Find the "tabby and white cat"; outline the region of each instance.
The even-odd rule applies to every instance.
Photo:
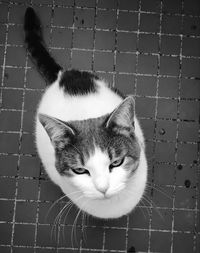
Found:
[[[36,118],[36,146],[43,165],[52,181],[59,186],[62,190],[80,209],[93,216],[104,218],[116,218],[131,212],[141,199],[144,192],[147,178],[147,163],[145,155],[145,147],[143,134],[134,111],[134,100],[132,96],[124,97],[114,90],[109,88],[106,82],[91,73],[74,70],[68,70],[64,71],[54,60],[46,49],[42,35],[40,21],[33,9],[29,7],[26,11],[24,27],[25,33],[25,42],[34,62],[38,65],[39,70],[47,80],[48,85],[38,106]]]

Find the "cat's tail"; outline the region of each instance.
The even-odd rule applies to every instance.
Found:
[[[39,70],[49,84],[53,83],[57,78],[58,76],[58,72],[62,69],[60,65],[58,65],[47,50],[44,41],[42,34],[41,25],[40,21],[35,12],[33,8],[29,7],[26,10],[24,20],[25,41],[27,45],[27,48],[31,55],[33,61],[39,69]]]

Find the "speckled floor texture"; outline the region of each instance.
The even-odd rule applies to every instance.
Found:
[[[3,0],[0,4],[0,113],[0,253],[65,253],[113,252],[196,253],[200,253],[200,79],[200,0],[57,0],[9,1]],[[92,71],[109,81],[110,85],[116,87],[125,94],[134,94],[136,102],[136,112],[140,120],[146,137],[149,172],[148,184],[146,194],[133,213],[120,219],[106,221],[80,215],[74,206],[66,216],[58,216],[67,200],[55,201],[63,195],[58,187],[51,183],[44,171],[37,156],[34,143],[34,115],[37,104],[45,87],[45,83],[31,62],[24,47],[22,22],[25,10],[28,5],[32,5],[42,20],[45,41],[57,61],[67,68],[75,68]]]

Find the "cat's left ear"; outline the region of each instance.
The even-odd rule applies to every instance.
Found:
[[[111,114],[106,123],[106,127],[121,127],[128,130],[129,128],[130,130],[134,129],[134,124],[135,106],[135,101],[133,97],[134,96],[127,96],[122,102]]]
[[[62,146],[63,143],[64,145],[64,140],[66,143],[66,137],[69,138],[70,138],[75,135],[75,133],[73,129],[62,121],[53,117],[51,117],[45,114],[38,114],[38,117],[41,124],[42,124],[46,131],[49,136],[50,140],[51,140],[53,145],[56,146]]]

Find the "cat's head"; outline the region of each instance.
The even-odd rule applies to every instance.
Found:
[[[119,193],[125,188],[137,169],[139,164],[140,150],[140,146],[135,135],[134,116],[134,97],[128,96],[110,115],[106,115],[99,118],[90,119],[79,121],[64,122],[60,120],[43,114],[39,114],[39,119],[48,134],[54,148],[56,156],[56,162],[55,167],[62,177],[66,177],[68,182],[70,181],[73,186],[87,198],[98,199],[111,198]]]

